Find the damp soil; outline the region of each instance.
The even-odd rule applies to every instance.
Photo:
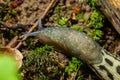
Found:
[[[12,23],[18,24],[22,24],[24,25],[28,24],[30,25],[34,25],[35,21],[37,21],[44,13],[44,12],[49,5],[51,1],[52,0],[24,0],[22,4],[16,8],[15,9],[18,13],[19,14],[15,17],[12,18],[14,19]],[[57,13],[55,11],[55,7],[58,6],[60,7],[62,11],[61,12],[61,16],[65,17],[71,21],[71,16],[73,12],[73,7],[77,6],[81,6],[77,1],[75,0],[60,0],[49,10],[47,15],[46,16],[42,21],[43,28],[44,27],[52,27],[59,26],[57,22],[55,19],[57,15]],[[117,55],[115,56],[120,57],[120,36],[115,30],[106,17],[104,24],[103,33],[103,37],[105,41],[102,43],[99,44],[102,46],[114,55]],[[77,73],[81,74],[83,78],[83,80],[99,80],[99,79],[94,73],[88,66],[84,66],[80,68]],[[24,60],[28,59],[26,58],[30,51],[36,47],[43,45],[42,43],[38,42],[38,40],[32,37],[33,41],[35,45],[36,46],[32,47],[34,45],[27,45],[24,41],[23,44],[19,50],[23,53],[24,59],[22,60]],[[58,59],[60,64],[61,63],[65,65],[67,65],[69,61],[70,57],[68,57],[62,53],[55,51],[51,51],[50,54],[53,55],[57,62]],[[39,80],[38,76],[36,77],[34,76],[39,74],[34,74],[31,70],[31,73],[29,70],[23,69],[23,71],[22,73],[24,73],[23,80]],[[67,80],[72,79],[70,80],[75,80],[76,75],[74,76],[67,76],[59,74],[54,77],[50,77],[52,78],[48,80]],[[88,17],[90,13],[91,15],[91,12],[89,11],[91,8],[88,3],[85,3],[85,5],[83,5],[82,4],[82,8],[87,11],[87,15]],[[71,23],[72,22],[68,22],[69,27],[73,24],[75,24],[79,26],[85,26],[86,24],[79,23],[75,22]],[[31,26],[27,26],[27,29],[23,31],[22,32],[21,30],[19,35],[26,33]],[[27,68],[28,69],[32,69],[32,67],[28,66],[25,67]],[[5,38],[7,42],[9,42],[9,38],[8,40],[6,36]],[[50,74],[53,75],[52,73],[49,73],[50,76]],[[37,28],[33,30],[37,30]],[[28,72],[24,72],[25,70]],[[57,66],[59,65],[57,65],[56,68],[58,68]],[[30,67],[31,68],[28,68],[26,67]],[[7,31],[9,30],[8,28]],[[47,69],[42,69],[45,70]],[[60,69],[56,69],[58,70]],[[61,68],[60,70],[62,70]],[[49,72],[49,70],[47,71]],[[72,7],[69,7],[70,6]]]

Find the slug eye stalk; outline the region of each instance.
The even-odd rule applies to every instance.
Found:
[[[31,33],[25,34],[19,37],[20,38],[22,38],[26,36],[29,37],[30,36],[34,36],[38,35],[40,31],[35,31],[37,32],[33,32]]]
[[[42,23],[40,22],[42,22],[41,19],[42,18],[39,18],[38,23],[38,31],[42,30],[43,28]]]
[[[31,33],[25,34],[19,37],[20,38],[22,38],[26,36],[28,37],[31,36],[35,36],[39,34],[41,30],[45,29],[42,27],[41,18],[39,18],[38,23],[38,30],[36,31]]]

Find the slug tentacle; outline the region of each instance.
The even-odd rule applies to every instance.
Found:
[[[39,34],[42,29],[43,31],[43,28],[41,22],[41,18],[39,18],[38,23],[38,31],[33,32],[31,33],[25,34],[19,37],[21,38],[25,36],[35,36]]]
[[[38,23],[38,31],[43,29],[41,21],[41,18],[39,18]]]
[[[19,37],[20,38],[24,37],[25,36],[35,36],[39,34],[41,32],[39,31],[35,31],[37,32],[33,32],[31,33],[25,34]]]

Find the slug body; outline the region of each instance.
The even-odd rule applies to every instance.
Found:
[[[39,39],[42,43],[52,45],[56,47],[54,48],[57,48],[65,52],[67,56],[68,55],[71,55],[81,59],[82,60],[89,65],[94,72],[102,79],[107,80],[120,80],[120,60],[111,55],[109,52],[100,47],[101,46],[97,43],[91,38],[85,34],[86,33],[76,31],[68,28],[54,27],[50,28],[46,28],[42,30],[28,34],[24,35],[27,36],[35,36],[39,38]]]

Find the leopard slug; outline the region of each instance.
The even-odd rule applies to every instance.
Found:
[[[56,48],[57,48],[63,51],[68,55],[74,56],[80,59],[86,63],[87,63],[94,72],[103,80],[103,79],[106,80],[120,80],[120,59],[119,59],[112,55],[107,51],[104,49],[96,42],[86,34],[85,33],[76,31],[69,28],[56,27],[52,27],[50,28],[40,29],[42,30],[38,31],[28,34],[22,35],[25,36],[36,36],[41,42],[45,44],[52,45]]]

